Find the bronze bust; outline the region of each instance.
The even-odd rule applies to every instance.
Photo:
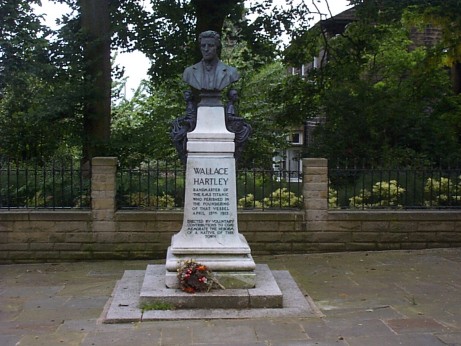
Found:
[[[187,159],[187,133],[193,131],[196,125],[197,120],[197,101],[199,101],[198,107],[205,106],[219,106],[224,108],[221,101],[221,91],[239,79],[239,75],[236,69],[221,62],[218,57],[218,50],[221,44],[219,34],[214,31],[204,31],[199,36],[200,49],[203,57],[200,62],[192,66],[187,67],[183,74],[183,80],[190,86],[198,92],[193,92],[187,89],[184,93],[184,99],[186,103],[186,114],[182,117],[178,118],[172,122],[171,136],[183,164],[186,165]],[[248,138],[251,133],[251,126],[244,121],[245,120],[236,114],[235,105],[238,99],[238,95],[237,90],[231,89],[228,94],[228,102],[224,110],[225,124],[228,131],[235,134],[235,148],[234,157],[238,159]]]
[[[239,75],[236,69],[221,62],[218,57],[218,50],[221,44],[219,34],[214,31],[204,31],[199,36],[199,43],[203,59],[198,63],[192,66],[186,68],[183,74],[183,80],[193,88],[202,91],[221,91],[228,86],[239,79]]]

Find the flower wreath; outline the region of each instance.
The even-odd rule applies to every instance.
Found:
[[[188,293],[203,292],[208,292],[214,285],[218,286],[223,289],[225,288],[214,277],[210,269],[206,266],[199,263],[192,259],[180,261],[180,264],[177,276],[179,280],[179,286],[181,290]]]

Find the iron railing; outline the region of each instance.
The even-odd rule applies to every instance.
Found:
[[[72,160],[54,160],[50,162],[21,162],[9,160],[0,160],[0,209],[39,209],[90,208],[90,187],[89,170],[85,173],[81,168],[79,164]]]
[[[117,201],[119,209],[174,209],[183,208],[184,204],[185,184],[185,168],[178,162],[162,162],[158,161],[153,163],[145,163],[133,168],[119,167],[117,177]],[[242,209],[298,209],[302,207],[302,185],[301,174],[297,171],[282,170],[278,171],[259,169],[252,169],[237,170],[237,193],[238,207]]]
[[[155,161],[155,162],[142,163],[137,167],[119,167],[117,174],[117,204],[119,209],[171,209],[182,208],[184,204],[185,174],[185,169],[178,161],[168,162]]]
[[[461,168],[365,168],[338,166],[329,168],[329,208],[354,209],[434,209],[461,208]]]
[[[329,168],[329,208],[354,209],[358,210],[371,209],[461,209],[461,168],[388,168],[350,167],[337,165]],[[90,208],[90,171],[82,170],[79,163],[67,160],[29,163],[0,160],[0,209],[39,209]],[[117,206],[122,209],[179,209],[184,207],[185,168],[178,162],[157,162],[142,164],[135,168],[119,167],[117,175]],[[255,168],[237,170],[237,191],[238,207],[242,209],[302,209],[302,175],[296,170],[267,170]]]

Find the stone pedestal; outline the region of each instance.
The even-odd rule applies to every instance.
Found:
[[[223,106],[199,106],[197,116],[197,122],[195,130],[189,133],[187,146],[188,156],[187,160],[184,217],[182,228],[172,239],[171,245],[168,250],[166,262],[166,285],[170,288],[178,288],[177,270],[181,260],[192,259],[209,267],[226,288],[251,288],[255,286],[255,265],[250,248],[243,235],[238,233],[236,187],[236,177],[234,153],[234,134],[226,130]]]

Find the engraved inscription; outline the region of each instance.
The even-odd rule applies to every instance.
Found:
[[[207,238],[215,238],[220,235],[233,234],[235,227],[233,219],[229,219],[230,203],[228,181],[229,183],[229,172],[227,167],[194,167],[193,171],[192,206],[192,219],[187,220],[187,234],[201,235]]]

